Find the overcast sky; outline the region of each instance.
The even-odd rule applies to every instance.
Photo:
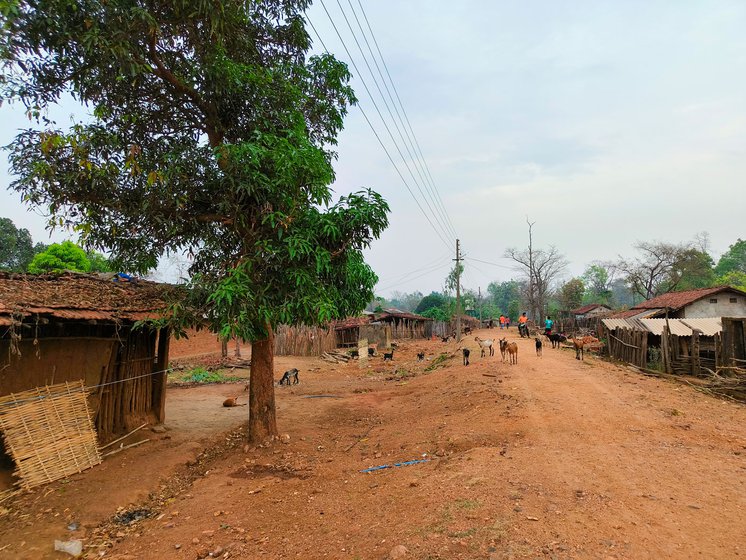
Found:
[[[580,274],[591,261],[633,254],[632,245],[638,240],[689,241],[700,231],[709,232],[715,259],[739,237],[744,238],[746,147],[746,1],[507,2],[491,0],[453,1],[362,1],[369,20],[465,256],[502,266],[466,261],[465,287],[474,288],[517,276],[504,256],[505,248],[527,246],[526,216],[534,223],[534,246],[555,245],[570,261],[566,276]],[[383,194],[391,206],[390,227],[366,256],[380,277],[379,293],[420,290],[425,293],[441,288],[454,255],[453,238],[440,239],[416,204],[358,109],[351,110],[340,139],[335,190],[339,195],[368,186]],[[342,16],[337,0],[324,1],[351,52],[364,78],[406,157],[406,152]],[[427,203],[405,168],[357,75],[352,80],[362,106],[428,216]],[[22,208],[16,193],[1,192],[0,214],[31,231],[35,240],[47,240],[43,218]],[[346,62],[350,61],[319,0],[308,13],[329,50]],[[9,144],[23,120],[18,108],[0,107],[0,143]],[[3,155],[0,183],[10,182]],[[355,26],[348,0],[339,0]],[[436,227],[444,218],[430,215]],[[361,18],[358,0],[350,0]],[[76,109],[63,107],[60,115]]]

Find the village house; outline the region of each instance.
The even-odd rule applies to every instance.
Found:
[[[718,286],[716,287],[666,293],[636,305],[630,309],[613,314],[611,318],[621,319],[634,318],[656,318],[665,317],[667,312],[669,318],[687,318],[741,317],[746,316],[746,292],[727,286]]]
[[[144,422],[163,422],[165,413],[166,374],[169,344],[168,329],[135,328],[136,322],[161,317],[166,304],[164,297],[172,287],[145,281],[128,281],[118,276],[69,273],[58,275],[33,275],[0,273],[0,397],[42,387],[68,382],[82,382],[87,391],[87,398],[99,442],[106,442]]]
[[[611,312],[611,308],[605,304],[591,303],[570,311],[570,314],[573,315],[576,320],[581,320],[599,316],[604,316]]]

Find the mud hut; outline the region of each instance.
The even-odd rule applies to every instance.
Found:
[[[393,339],[397,340],[401,339],[430,338],[432,335],[432,329],[433,319],[412,313],[402,311],[394,308],[391,308],[375,314],[375,321],[390,326]]]
[[[120,276],[66,273],[61,275],[25,275],[0,273],[0,396],[61,383],[81,381],[88,390],[88,402],[101,444],[147,421],[163,422],[165,414],[165,395],[169,340],[167,329],[134,328],[137,321],[161,317],[167,291],[175,288],[145,281],[132,281]]]

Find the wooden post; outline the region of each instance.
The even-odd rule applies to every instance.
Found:
[[[367,368],[368,362],[368,338],[362,338],[358,340],[358,360],[359,368],[363,369]]]
[[[167,377],[168,357],[170,342],[170,330],[167,326],[159,330],[156,367],[155,372],[161,372],[154,375],[152,381],[153,385],[152,404],[158,424],[165,422],[165,405],[166,399]]]
[[[669,332],[668,326],[664,326],[661,337],[661,351],[662,355],[663,369],[665,373],[672,373],[671,362],[671,354]]]
[[[693,328],[692,335],[691,346],[690,350],[691,360],[691,374],[694,376],[699,376],[701,372],[700,349],[700,331]]]

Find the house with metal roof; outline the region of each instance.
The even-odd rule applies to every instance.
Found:
[[[746,292],[729,286],[719,286],[708,288],[666,293],[636,305],[630,309],[613,314],[611,318],[622,319],[641,318],[658,318],[667,316],[671,318],[687,318],[740,317],[746,316]]]

